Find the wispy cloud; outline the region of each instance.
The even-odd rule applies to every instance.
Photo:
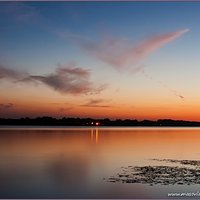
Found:
[[[151,54],[160,48],[180,37],[185,33],[189,31],[189,29],[183,29],[177,31],[158,35],[144,39],[137,44],[133,44],[125,39],[116,39],[111,37],[102,39],[99,41],[93,41],[90,39],[86,39],[79,35],[70,33],[71,32],[60,33],[60,35],[66,39],[71,40],[75,42],[87,51],[93,56],[106,63],[114,68],[118,70],[125,70],[130,69],[130,72],[134,73],[142,71],[146,78],[152,79],[162,86],[169,90],[172,94],[178,97],[182,100],[184,100],[184,96],[177,91],[173,89],[171,89],[167,86],[163,82],[155,80],[143,71],[144,66],[138,63],[145,59]]]
[[[11,103],[2,104],[1,102],[0,106],[0,110],[3,109],[9,109],[13,107],[15,105]]]
[[[61,93],[63,93],[68,94],[66,93],[75,94],[96,94],[101,92],[105,87],[104,85],[97,87],[96,88],[90,80],[90,71],[78,67],[64,66],[59,66],[56,70],[56,71],[50,74],[41,76],[34,76],[32,75],[23,80],[26,81],[35,81],[43,83],[57,91]]]
[[[181,93],[175,90],[171,89],[171,91],[174,95],[178,97],[182,100],[186,99],[185,98],[182,94],[179,94]]]
[[[89,39],[86,39],[78,35],[74,35],[69,33],[61,34],[67,38],[76,41],[77,43],[95,57],[119,70],[129,67],[135,68],[135,63],[139,62],[149,56],[153,52],[167,44],[180,37],[185,33],[189,31],[189,29],[184,29],[164,34],[158,35],[145,39],[137,44],[132,44],[131,42],[124,39],[107,38],[96,42]]]
[[[29,83],[33,82],[38,83],[42,83],[59,92],[65,94],[97,94],[99,93],[106,88],[106,85],[102,85],[98,86],[94,85],[90,80],[90,78],[91,74],[89,70],[83,69],[72,64],[68,64],[70,65],[60,65],[56,68],[55,72],[45,75],[32,75],[22,72],[20,72],[16,70],[5,68],[1,66],[0,69],[0,79],[4,78],[5,79],[9,79],[20,82],[24,82]]]
[[[0,65],[0,79],[7,79],[16,80],[24,78],[27,76],[29,75],[24,71],[21,71],[8,68],[4,67],[5,66]]]
[[[151,80],[155,82],[161,86],[166,89],[172,94],[179,98],[180,99],[184,101],[185,97],[178,91],[174,89],[172,89],[164,83],[161,81],[156,79],[145,72],[143,68],[142,72],[143,74],[146,78]]]
[[[97,107],[104,108],[108,108],[112,107],[112,106],[108,104],[107,105],[108,101],[101,99],[92,99],[88,100],[88,102],[80,106],[85,107]]]
[[[30,24],[30,20],[36,19],[39,15],[39,13],[37,9],[29,4],[21,2],[2,2],[1,4],[0,11],[0,15],[2,12],[5,16],[6,14],[7,19],[11,19],[15,21],[16,22],[29,22]]]

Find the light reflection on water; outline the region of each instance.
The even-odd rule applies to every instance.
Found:
[[[97,129],[91,129],[91,142],[95,142],[97,145],[98,141],[99,133],[99,128],[95,128]]]
[[[8,128],[0,129],[0,198],[167,198],[167,193],[180,191],[189,192],[198,191],[198,185],[188,186],[162,186],[160,185],[150,186],[143,184],[133,184],[111,183],[107,182],[103,179],[119,172],[120,168],[124,166],[162,165],[163,164],[151,159],[174,159],[199,160],[200,154],[200,129],[144,128],[98,128],[52,128]]]

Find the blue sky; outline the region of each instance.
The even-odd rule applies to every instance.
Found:
[[[115,108],[130,110],[132,114],[127,115],[123,113],[121,117],[152,118],[166,117],[177,118],[185,115],[191,106],[197,109],[200,95],[196,94],[196,88],[200,82],[198,78],[200,62],[199,58],[200,42],[199,38],[200,32],[199,22],[200,16],[200,2],[195,2],[0,2],[0,65],[4,68],[28,73],[30,77],[35,76],[45,76],[46,79],[36,78],[36,87],[34,84],[20,85],[20,92],[26,94],[27,90],[32,91],[43,102],[46,95],[46,101],[59,103],[68,102],[71,106],[70,115],[86,115],[80,106],[88,101],[114,105],[110,110],[108,116],[114,117],[114,112],[120,117],[120,112]],[[85,96],[81,92],[80,96],[65,92],[59,93],[58,85],[53,85],[49,81],[53,74],[58,78],[61,72],[56,72],[58,65],[68,67],[72,65],[84,70],[88,71],[91,82],[97,85],[104,85],[105,89],[101,93]],[[13,77],[0,79],[3,98],[1,104],[14,103],[18,109],[24,107],[24,115],[29,113],[28,105],[32,103],[30,99],[26,101],[16,94],[14,99],[5,91],[15,90],[14,86],[11,87],[8,79],[13,79]],[[116,56],[126,48],[124,56],[131,60],[127,50],[135,48],[139,45],[139,50],[144,42],[144,51],[148,50],[145,55],[126,66]],[[140,109],[155,108],[155,104],[172,110],[177,107],[178,116],[163,112],[162,110],[156,111],[155,116],[146,114],[142,116],[138,114]],[[152,48],[149,42],[151,38],[157,42],[159,36],[164,37],[166,41],[161,39],[160,43]],[[188,114],[193,119],[197,119],[198,112]],[[91,107],[89,113],[98,117],[98,114],[94,114],[96,108]],[[46,114],[55,115],[57,107]],[[105,106],[102,106],[102,110],[98,110],[99,114],[105,112]],[[10,109],[10,116],[18,111]],[[80,75],[82,71],[72,71]],[[184,96],[184,103],[182,100],[179,96]],[[114,67],[113,62],[118,63]],[[33,115],[42,114],[38,112]],[[68,71],[65,73],[73,73]]]
[[[58,36],[58,32],[68,32],[72,34],[76,34],[90,38],[98,38],[105,34],[121,38],[126,38],[131,41],[136,42],[152,35],[162,33],[174,31],[181,29],[187,28],[191,29],[190,34],[186,35],[184,39],[180,39],[169,46],[164,47],[163,51],[167,50],[171,51],[171,46],[176,45],[176,54],[184,54],[188,52],[180,46],[187,46],[189,48],[195,48],[199,43],[198,37],[200,32],[199,27],[199,20],[200,15],[199,10],[200,6],[199,3],[181,2],[172,3],[170,2],[151,2],[147,3],[143,2],[56,2],[24,2],[20,8],[15,8],[11,11],[6,12],[2,5],[0,16],[1,31],[0,35],[1,49],[5,54],[10,54],[9,59],[13,58],[13,63],[16,60],[23,62],[20,57],[23,53],[31,62],[34,55],[40,58],[40,55],[53,55],[55,64],[59,60],[63,61],[64,57],[68,60],[68,56],[74,58],[73,53],[78,50]],[[36,14],[30,16],[26,16],[27,8]],[[15,2],[3,3],[8,11],[9,4],[18,4]],[[18,20],[16,16],[22,16],[23,20]],[[52,64],[53,60],[52,56],[48,56],[51,58],[49,62]]]

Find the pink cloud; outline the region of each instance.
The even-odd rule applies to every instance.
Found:
[[[144,40],[135,45],[126,40],[118,39],[111,38],[102,40],[98,42],[96,42],[78,37],[74,36],[73,40],[74,39],[76,39],[81,46],[93,55],[93,56],[110,65],[117,69],[120,69],[125,68],[138,62],[144,59],[158,49],[178,38],[182,36],[185,33],[189,31],[189,29],[182,29],[184,30],[179,30],[177,31],[155,36]],[[71,38],[72,40],[72,35]]]

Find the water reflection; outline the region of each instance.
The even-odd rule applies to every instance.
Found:
[[[93,129],[92,127],[91,132],[91,142],[94,143],[98,144],[99,136],[99,128],[98,127]]]
[[[74,154],[76,155],[59,155],[54,158],[47,164],[48,168],[49,176],[51,176],[56,184],[60,187],[71,187],[75,186],[82,185],[88,181],[89,165],[88,164],[87,157],[82,156],[78,155]]]
[[[140,184],[130,184],[110,183],[103,180],[103,178],[109,177],[113,174],[117,173],[122,166],[133,166],[154,165],[157,161],[149,159],[167,159],[198,160],[200,155],[200,148],[199,144],[200,138],[200,129],[130,129],[126,128],[122,129],[109,129],[96,127],[89,129],[0,129],[0,197],[3,198],[166,198],[167,191],[190,190],[198,189],[198,185],[194,185],[190,187],[181,186],[175,187],[160,186],[150,187]]]

